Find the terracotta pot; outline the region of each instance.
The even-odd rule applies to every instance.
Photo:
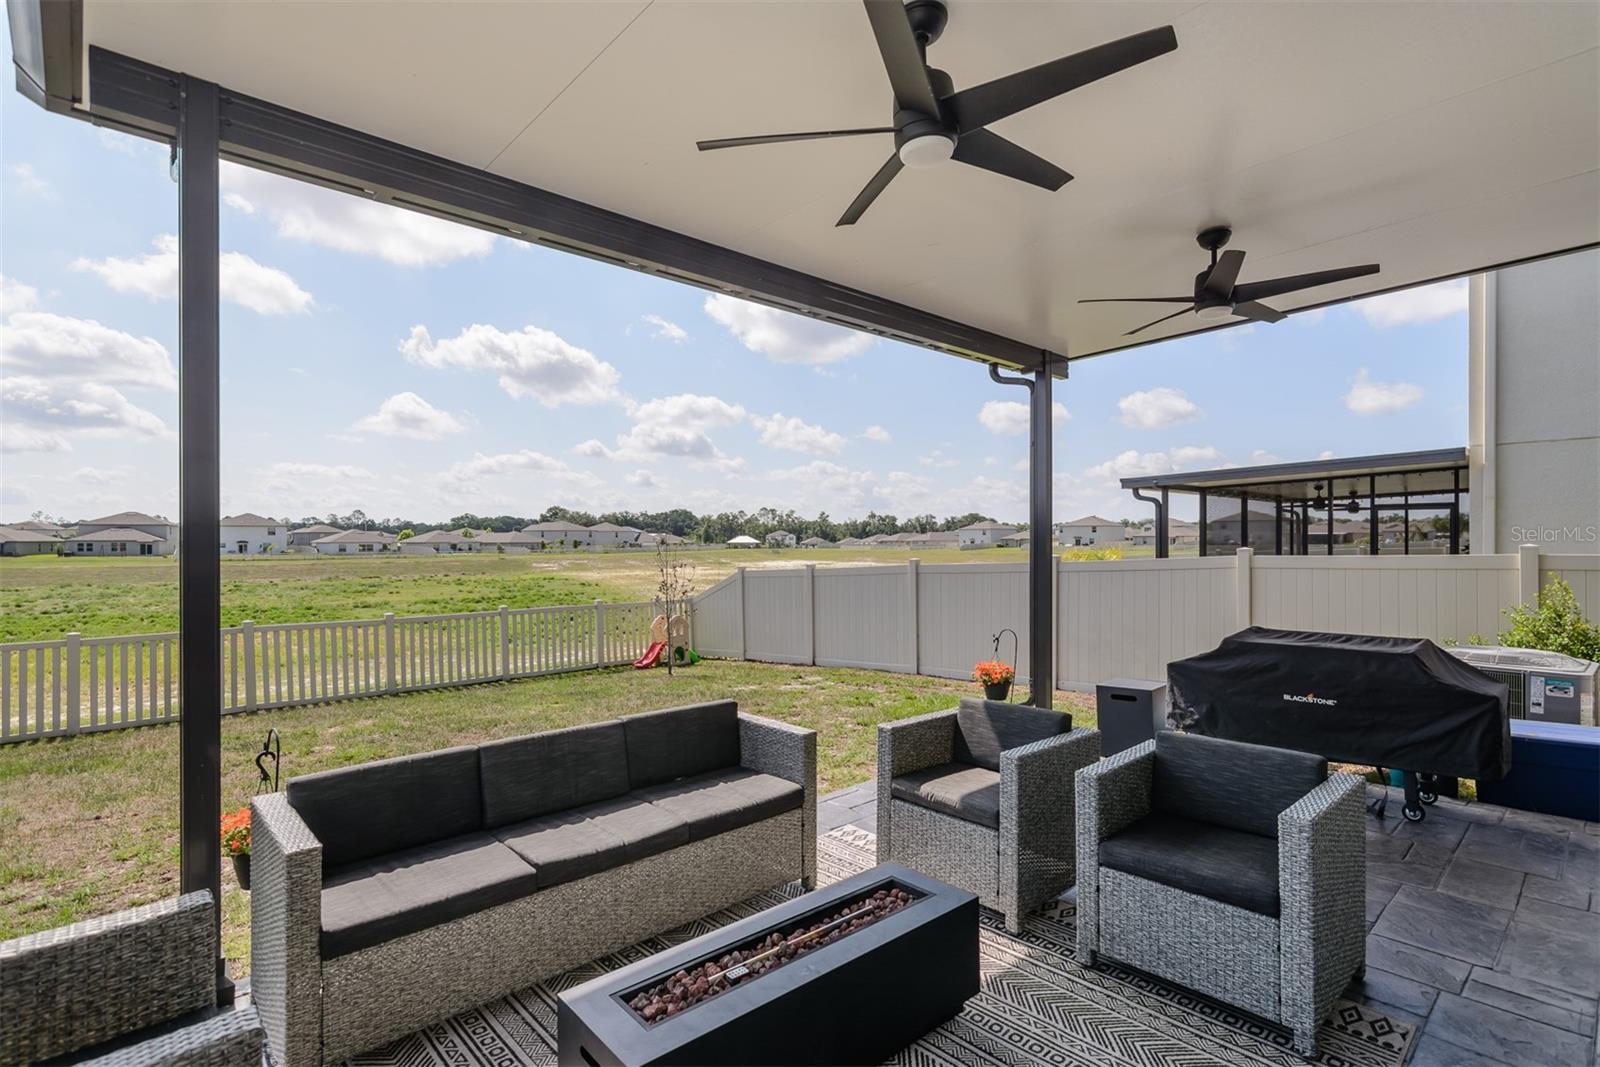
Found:
[[[247,891],[251,889],[250,872],[250,853],[245,853],[230,855],[236,878],[241,888]]]
[[[1008,699],[1012,684],[1011,679],[1003,682],[988,684],[984,686],[985,695],[987,699],[997,701],[1004,701]]]

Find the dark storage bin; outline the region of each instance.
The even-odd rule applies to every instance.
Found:
[[[1156,730],[1166,728],[1167,687],[1164,682],[1145,680],[1114,679],[1096,686],[1098,724],[1102,737],[1102,756],[1110,756],[1153,738]]]
[[[1600,822],[1600,728],[1519,719],[1511,721],[1512,765],[1510,773],[1498,782],[1478,784],[1479,800],[1517,809]]]

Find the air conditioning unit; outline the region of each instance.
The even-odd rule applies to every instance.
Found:
[[[1508,686],[1510,690],[1509,713],[1515,719],[1596,726],[1596,686],[1600,664],[1548,651],[1501,647],[1452,647],[1447,650],[1460,659]]]

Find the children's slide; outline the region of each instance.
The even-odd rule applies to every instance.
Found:
[[[666,647],[666,641],[658,640],[652,643],[642,657],[633,663],[635,669],[647,669],[657,666]]]

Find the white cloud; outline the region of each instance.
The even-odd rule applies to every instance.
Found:
[[[1158,388],[1130,393],[1119,400],[1120,420],[1124,425],[1137,429],[1160,429],[1198,417],[1202,410],[1180,390],[1168,387]]]
[[[0,420],[0,453],[29,453],[71,452],[72,447],[65,435],[31,426],[26,426],[14,420],[8,412],[8,417]],[[0,393],[4,385],[0,384]]]
[[[1336,454],[1331,450],[1324,450],[1319,453],[1318,458],[1320,460],[1328,460],[1336,458]]]
[[[219,265],[221,298],[264,315],[304,313],[314,304],[314,298],[286,272],[263,265],[243,253],[229,252],[221,254]],[[177,237],[169,234],[156,237],[153,242],[156,251],[137,258],[76,259],[69,266],[74,270],[95,273],[115,291],[137,293],[152,299],[173,299],[178,295],[179,265]]]
[[[987,401],[978,414],[978,421],[992,433],[999,435],[1022,435],[1029,433],[1030,417],[1030,404],[1014,401]],[[1055,401],[1052,406],[1054,424],[1058,425],[1070,419],[1070,414],[1063,404]]]
[[[548,408],[566,403],[591,404],[620,400],[617,385],[621,375],[615,367],[554,333],[531,325],[510,333],[482,324],[473,324],[454,337],[435,342],[424,325],[413,326],[407,339],[399,344],[400,351],[412,362],[435,368],[451,366],[495,372],[501,387],[512,397],[531,396]]]
[[[641,468],[626,476],[625,480],[630,486],[640,489],[662,489],[666,486],[649,470]]]
[[[759,440],[763,444],[776,448],[819,455],[837,455],[845,443],[844,437],[819,425],[808,423],[797,417],[775,413],[769,417],[756,416],[751,421],[760,432]]]
[[[168,158],[170,150],[164,145],[108,127],[98,127],[97,134],[101,145],[108,150],[135,158],[142,156]]]
[[[646,314],[642,318],[645,323],[652,327],[651,336],[656,339],[666,340],[676,344],[681,344],[688,340],[688,334],[681,326],[656,314]]]
[[[882,426],[875,424],[867,427],[863,432],[861,436],[866,439],[878,443],[889,443],[893,440],[890,432]]]
[[[131,434],[150,437],[169,437],[170,431],[159,416],[131,402],[122,392],[112,386],[93,381],[49,380],[25,375],[9,375],[0,380],[0,408],[4,409],[8,449],[34,451],[67,451],[62,433],[109,434]]]
[[[1423,388],[1415,384],[1403,382],[1381,382],[1372,380],[1366,368],[1360,368],[1350,390],[1344,397],[1346,408],[1357,415],[1368,416],[1395,413],[1416,405],[1424,395]]]
[[[34,310],[38,303],[38,291],[33,287],[16,281],[0,274],[0,314],[10,314],[14,312]]]
[[[1165,474],[1187,469],[1194,469],[1202,464],[1219,465],[1223,454],[1214,446],[1179,446],[1165,451],[1149,452],[1127,450],[1101,464],[1089,468],[1084,472],[1088,478],[1106,480]]]
[[[958,465],[958,460],[945,454],[942,449],[937,448],[917,458],[920,465],[941,469],[953,468]]]
[[[50,185],[38,176],[31,163],[14,163],[7,167],[8,173],[15,179],[15,183],[22,193],[33,196],[48,197],[54,195]]]
[[[1261,449],[1254,449],[1250,455],[1250,460],[1252,465],[1265,465],[1276,464],[1284,462],[1282,457],[1267,450]]]
[[[744,460],[729,457],[720,450],[706,431],[743,422],[747,414],[744,408],[713,396],[694,394],[680,394],[648,401],[633,408],[634,427],[618,437],[614,450],[597,440],[588,440],[575,447],[576,455],[634,461],[665,457],[691,460],[727,471],[743,468]]]
[[[446,473],[446,477],[452,480],[463,480],[514,473],[537,473],[569,475],[574,473],[569,465],[555,458],[533,450],[526,449],[513,452],[490,455],[475,453],[470,459],[453,464]]]
[[[747,348],[780,363],[811,364],[833,363],[859,355],[871,347],[875,340],[871,335],[790,312],[750,302],[725,294],[715,294],[706,298],[703,309],[712,320],[723,326]]]
[[[1385,328],[1436,321],[1466,311],[1468,306],[1468,283],[1465,278],[1413,288],[1382,295],[1355,302],[1352,306],[1372,327]]]
[[[51,379],[85,379],[101,384],[175,390],[178,382],[175,367],[165,347],[152,338],[138,338],[91,320],[73,318],[40,311],[25,311],[10,314],[0,337],[0,366],[9,374],[22,374]]]
[[[818,459],[796,467],[771,471],[767,478],[786,485],[785,498],[796,500],[795,506],[804,506],[810,509],[834,510],[838,509],[858,511],[864,507],[875,480],[869,472],[854,470],[832,461]]]
[[[431,266],[489,254],[495,243],[495,235],[475,228],[225,162],[221,169],[221,184],[227,205],[251,215],[259,211],[272,220],[279,236],[345,252],[371,256],[405,267]]]
[[[373,479],[375,475],[369,470],[363,467],[347,464],[328,464],[291,461],[283,461],[272,464],[267,470],[269,474],[290,479],[311,477],[342,481],[364,481]]]
[[[351,428],[358,432],[368,432],[391,436],[399,436],[428,441],[436,441],[448,435],[462,432],[465,428],[459,420],[448,412],[434,407],[418,394],[408,391],[391,396],[382,402],[376,412],[357,421]]]

